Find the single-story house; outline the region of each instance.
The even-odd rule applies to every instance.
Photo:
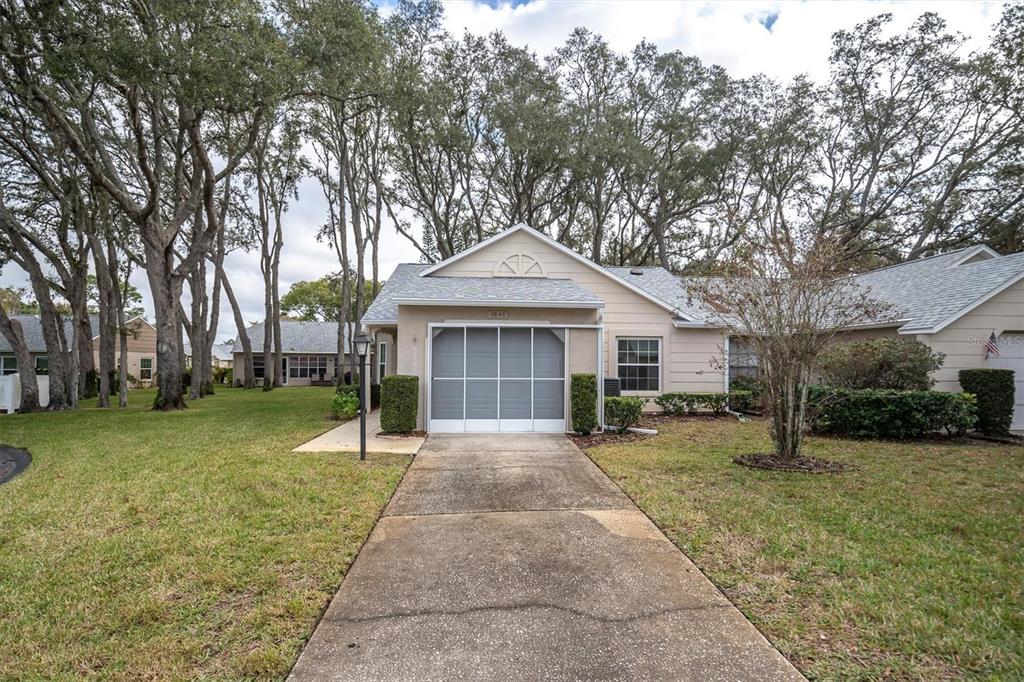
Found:
[[[231,368],[233,365],[233,343],[228,343],[214,344],[212,348],[212,354],[211,361],[214,368]]]
[[[226,368],[231,368],[233,364],[233,352],[234,342],[215,344],[212,347],[211,366],[215,368],[223,367]],[[185,340],[185,351],[186,367],[192,367],[192,350],[189,343]]]
[[[281,385],[304,386],[335,383],[338,336],[338,322],[299,321],[282,319],[281,326],[283,361],[281,371]],[[250,340],[253,353],[253,365],[258,384],[262,384],[264,369],[264,357],[262,352],[264,335],[264,323],[257,323],[250,326],[245,332]],[[240,385],[245,373],[245,358],[241,343],[236,340],[232,347],[233,378],[236,385]],[[351,354],[349,334],[345,334],[345,361],[340,374],[350,383],[357,370],[358,359]]]
[[[139,381],[134,386],[151,386],[156,368],[156,328],[140,316],[128,322],[129,333],[127,338],[128,360],[128,373]],[[40,316],[30,315],[12,315],[11,319],[20,322],[26,342],[33,357],[36,374],[47,374],[48,360]],[[19,372],[17,360],[10,345],[4,337],[0,334],[0,376],[12,374]],[[93,346],[94,362],[99,366],[99,325],[97,316],[92,316],[90,320],[93,334]],[[71,320],[65,317],[64,321],[66,338],[70,344],[73,334]],[[119,347],[116,351],[116,363],[120,363]]]
[[[720,362],[723,352],[729,357],[729,339],[685,293],[684,280],[659,267],[604,267],[592,261],[521,223],[437,264],[399,264],[361,321],[376,340],[378,375],[411,374],[420,378],[418,427],[433,432],[564,431],[570,428],[568,385],[572,373],[594,373],[602,386],[606,377],[617,377],[623,394],[651,398],[670,391],[717,392],[729,390],[729,372]],[[855,334],[899,334],[921,339],[947,354],[946,366],[936,376],[939,390],[958,390],[957,369],[978,366],[1011,366],[1024,380],[1024,254],[1001,256],[982,246],[867,273],[860,280],[900,310],[899,322]],[[984,345],[993,330],[1001,340],[1001,358],[985,358]],[[1024,405],[1018,405],[1014,424],[1024,421]],[[738,363],[757,364],[745,354],[738,353]],[[1018,401],[1024,400],[1024,389],[1018,389]]]

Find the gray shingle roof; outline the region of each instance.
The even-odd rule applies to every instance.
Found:
[[[571,279],[483,277],[449,277],[437,276],[419,277],[420,272],[430,266],[425,264],[399,264],[396,269],[364,316],[365,321],[377,323],[397,323],[399,302],[414,301],[420,303],[479,302],[499,304],[504,302],[533,303],[540,305],[570,305],[602,307],[604,301]]]
[[[1024,253],[1006,255],[959,265],[954,264],[977,246],[888,267],[860,275],[856,281],[870,290],[872,296],[893,306],[897,312],[897,317],[906,320],[901,329],[905,331],[930,329],[946,321],[957,313],[1020,274],[1024,272]]]
[[[690,301],[685,286],[685,278],[681,278],[660,267],[635,267],[607,266],[607,270],[677,310],[682,316],[692,321],[700,321],[704,319],[705,312],[696,300]],[[633,274],[634,270],[643,274]]]
[[[314,353],[333,354],[337,353],[338,322],[332,321],[328,322],[281,320],[282,349],[286,353]],[[262,349],[264,333],[264,323],[257,323],[250,326],[246,332],[254,350]],[[232,353],[242,353],[242,347],[237,339],[231,350]],[[345,336],[345,352],[349,353],[349,334]]]
[[[214,344],[212,349],[213,351],[213,357],[218,360],[225,361],[230,361],[233,357],[233,344],[226,344]]]
[[[33,315],[11,315],[10,319],[19,321],[30,353],[45,353],[46,349],[40,317]],[[4,336],[0,334],[0,353],[11,353],[13,349]],[[72,320],[65,316],[63,320],[66,336],[70,344],[72,336]],[[98,317],[90,316],[93,339],[99,332]]]
[[[1024,271],[1024,253],[1002,256],[956,265],[961,260],[981,250],[978,246],[888,267],[860,275],[855,279],[858,283],[869,288],[875,297],[893,306],[904,331],[929,329],[943,322]],[[503,300],[538,300],[539,296],[558,296],[565,301],[593,299],[593,295],[576,285],[582,292],[572,292],[564,280],[493,278],[419,277],[419,272],[431,266],[423,264],[403,264],[398,267],[364,317],[366,321],[396,323],[398,314],[398,300],[406,298],[457,300],[479,299],[499,303]],[[698,301],[689,299],[685,285],[688,278],[679,277],[660,267],[606,267],[613,274],[677,310],[686,319],[701,322],[708,316]],[[548,290],[543,283],[556,283]],[[631,270],[639,270],[643,274],[633,274]]]

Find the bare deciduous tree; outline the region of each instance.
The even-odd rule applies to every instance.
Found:
[[[872,299],[867,291],[857,287],[850,275],[844,271],[841,250],[832,242],[812,238],[780,248],[779,243],[767,240],[748,249],[724,266],[722,277],[692,279],[687,284],[689,295],[698,300],[711,312],[711,319],[722,326],[729,336],[742,338],[758,358],[776,454],[779,458],[792,459],[800,456],[805,428],[808,389],[822,353],[842,330],[885,319],[890,314],[887,306]]]

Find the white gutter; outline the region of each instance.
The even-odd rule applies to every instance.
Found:
[[[441,299],[403,298],[397,298],[392,301],[399,305],[424,306],[481,307],[508,308],[573,308],[594,309],[603,308],[605,303],[598,301],[592,302],[570,301],[526,300],[475,300]]]

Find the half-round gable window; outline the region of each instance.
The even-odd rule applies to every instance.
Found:
[[[542,264],[536,259],[528,254],[518,253],[509,256],[499,263],[494,270],[494,276],[499,277],[546,277]]]

